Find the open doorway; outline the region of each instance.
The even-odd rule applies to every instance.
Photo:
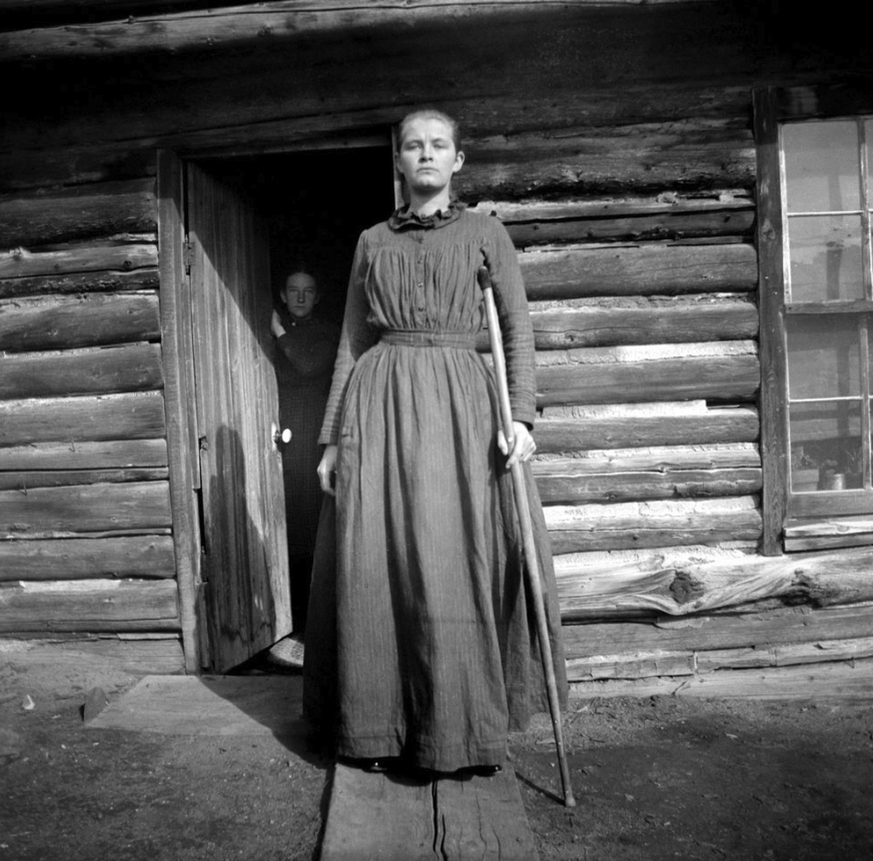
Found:
[[[304,624],[314,533],[312,512],[322,507],[314,469],[320,456],[316,443],[333,362],[322,378],[325,398],[286,398],[289,377],[281,338],[291,337],[293,323],[281,295],[290,274],[304,268],[318,286],[317,320],[338,339],[350,268],[357,238],[363,229],[388,217],[394,206],[394,183],[388,138],[383,146],[200,160],[187,166],[186,230],[189,240],[193,383],[195,405],[197,450],[192,457],[198,462],[202,587],[196,599],[202,667],[223,673],[251,659]],[[280,434],[287,422],[296,428],[291,440],[283,444]],[[276,338],[273,315],[280,315],[286,334]],[[341,199],[336,191],[354,189]]]

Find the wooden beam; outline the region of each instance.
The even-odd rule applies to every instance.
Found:
[[[151,233],[156,231],[154,179],[147,178],[127,181],[91,184],[37,195],[0,195],[0,234],[4,237],[4,247],[31,247],[115,235]]]
[[[20,278],[0,279],[0,299],[30,296],[41,296],[51,294],[111,293],[123,291],[153,291],[159,289],[158,268],[146,268],[129,272],[117,271],[106,271],[60,274],[51,274]]]
[[[148,439],[164,436],[164,405],[162,392],[154,391],[101,396],[52,398],[11,401],[0,401],[0,446],[18,446],[43,443],[60,442],[71,444],[103,440]]]
[[[114,468],[87,470],[53,470],[0,472],[0,490],[13,490],[25,493],[35,488],[44,488],[107,483],[116,484],[134,482],[150,482],[168,479],[168,471],[166,467],[159,468]]]
[[[19,248],[0,255],[0,279],[92,272],[104,270],[115,270],[126,272],[141,268],[154,268],[158,262],[156,244],[150,243],[126,243],[92,246],[75,246],[68,249],[35,253]]]
[[[118,344],[139,341],[157,341],[160,337],[157,292],[119,294],[99,293],[0,300],[0,341],[8,353],[30,351],[78,348]]]
[[[0,633],[11,633],[29,631],[79,631],[120,633],[130,631],[179,631],[176,582],[169,580],[146,581],[130,580],[88,580],[84,581],[63,581],[25,582],[15,586],[7,585],[0,589]]]
[[[603,449],[671,445],[684,445],[741,442],[752,442],[758,439],[758,424],[757,411],[747,407],[719,409],[704,408],[696,414],[671,412],[668,408],[659,413],[634,413],[565,417],[554,417],[548,407],[544,412],[544,417],[535,424],[534,433],[540,453],[554,453]]]
[[[27,580],[72,580],[113,577],[156,578],[168,579],[175,577],[175,563],[172,537],[160,535],[137,536],[91,539],[87,538],[44,540],[0,541],[0,581]]]
[[[757,256],[753,246],[746,244],[700,245],[693,246],[649,244],[638,246],[591,247],[548,251],[532,251],[518,255],[529,299],[569,299],[597,296],[668,295],[710,292],[753,292],[757,286]]]
[[[127,346],[34,354],[22,354],[7,356],[4,360],[4,373],[0,381],[0,400],[42,398],[155,390],[162,387],[161,347],[157,344],[132,344]]]
[[[153,530],[172,526],[168,483],[164,481],[120,484],[90,485],[31,489],[26,492],[14,491],[0,491],[0,540],[20,538],[50,538],[89,533],[122,533],[135,530]]]
[[[556,404],[600,404],[622,402],[672,401],[687,399],[703,399],[719,402],[746,402],[754,400],[761,381],[755,342],[740,341],[717,343],[586,349],[542,352],[537,355],[536,381],[538,407]]]
[[[18,446],[0,447],[0,471],[63,470],[80,470],[142,467],[151,468],[168,466],[167,444],[164,439],[144,440],[119,440],[100,442],[58,443],[34,443]]]

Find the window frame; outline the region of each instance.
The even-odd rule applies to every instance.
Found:
[[[813,87],[767,87],[753,90],[753,117],[757,162],[757,243],[759,266],[759,291],[761,383],[759,395],[763,473],[763,524],[762,553],[776,556],[786,551],[873,543],[869,514],[873,512],[873,494],[868,490],[792,494],[790,490],[790,455],[788,377],[788,358],[786,346],[786,316],[815,310],[810,302],[805,309],[786,301],[786,266],[787,218],[783,194],[784,180],[780,133],[781,124],[793,121],[851,119],[873,114],[873,86],[867,82]],[[870,439],[869,411],[862,410],[862,438]],[[853,311],[868,312],[869,294],[863,302],[855,302]],[[789,539],[793,532],[806,536],[800,544]],[[808,533],[821,534],[818,546]],[[863,228],[869,227],[866,215],[862,221]],[[866,388],[860,396],[870,398]],[[869,370],[869,356],[864,355]]]

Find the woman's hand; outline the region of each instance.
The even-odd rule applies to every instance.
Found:
[[[322,490],[330,495],[335,496],[334,480],[336,471],[337,453],[337,445],[327,445],[324,450],[322,457],[317,470]]]
[[[536,450],[536,445],[526,424],[513,420],[513,428],[514,438],[511,452],[502,429],[498,431],[497,442],[502,453],[508,456],[505,468],[510,469],[515,463],[528,461]]]
[[[285,334],[285,330],[281,323],[281,319],[277,311],[274,309],[271,319],[271,331],[274,336],[278,338]]]

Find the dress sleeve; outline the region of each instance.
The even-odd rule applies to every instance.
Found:
[[[377,331],[368,321],[369,306],[364,289],[367,265],[365,248],[366,244],[365,234],[361,234],[356,248],[350,276],[340,340],[324,419],[318,442],[324,445],[335,444],[338,440],[341,410],[349,377],[359,357],[376,342]]]
[[[491,218],[492,228],[489,232],[484,251],[487,264],[490,270],[503,341],[512,414],[515,421],[520,421],[532,428],[536,415],[535,365],[534,337],[527,300],[516,251],[506,229],[496,218]]]

